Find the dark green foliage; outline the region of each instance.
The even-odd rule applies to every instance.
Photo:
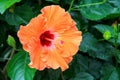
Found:
[[[5,80],[5,78],[12,80],[62,80],[64,76],[64,80],[120,80],[120,0],[0,0],[0,80]],[[25,25],[34,17],[41,13],[40,11],[42,7],[49,5],[53,5],[51,4],[58,5],[59,5],[67,11],[69,10],[69,12],[74,20],[75,20],[78,30],[82,31],[82,41],[80,47],[79,45],[79,50],[76,55],[75,54],[72,61],[69,65],[69,69],[61,73],[60,69],[55,70],[51,69],[46,69],[42,71],[37,71],[33,69],[28,66],[29,62],[30,62],[28,53],[22,50],[22,47],[19,41],[17,36],[17,32],[20,26],[21,25]],[[12,40],[7,41],[8,35],[12,36]],[[72,6],[70,10],[70,7],[72,1],[74,1]],[[12,55],[11,59],[9,57]],[[6,68],[6,71],[3,70]]]
[[[11,80],[33,80],[33,78],[35,74],[35,72],[36,70],[31,68],[28,66],[29,60],[28,53],[24,52],[26,51],[22,51],[18,53],[10,60],[10,61],[7,66],[7,70],[8,76],[9,76]]]

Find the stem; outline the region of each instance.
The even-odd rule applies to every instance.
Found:
[[[38,4],[41,5],[42,1],[43,0],[38,0]]]
[[[3,74],[2,70],[0,71],[2,74],[2,80],[7,80],[7,77]]]
[[[62,80],[65,80],[61,69],[60,70]]]
[[[119,29],[117,24],[117,22],[115,27],[118,29],[114,29],[114,38],[115,40],[114,44],[116,51],[115,49],[115,54],[114,54],[116,62],[115,66],[116,65],[117,68],[118,66],[119,61],[118,63],[118,56],[117,58],[118,53],[117,50],[118,46],[117,41],[118,39]]]
[[[104,41],[104,39],[100,39],[97,41]]]
[[[0,58],[0,60],[9,60],[9,58]]]
[[[116,50],[118,46],[117,42],[118,38],[119,31],[118,33],[118,27],[117,30],[114,30],[114,34],[115,44],[114,43]]]
[[[115,66],[118,67],[118,62],[119,64],[118,59],[118,57],[117,46],[115,46],[115,50],[116,48],[114,55],[116,62],[115,61]]]
[[[103,0],[103,1],[95,3],[85,4],[73,7],[72,10],[80,10],[78,8],[82,7],[91,6],[103,4],[108,0]]]
[[[68,11],[69,13],[71,11],[74,1],[75,0],[72,0],[69,8]]]
[[[120,24],[118,24],[118,33],[120,30]]]
[[[9,62],[13,55],[15,51],[15,49],[12,49],[11,54],[8,61],[7,62],[5,66],[2,71],[3,79],[3,80],[7,80],[6,75],[5,77],[6,72],[6,68]]]

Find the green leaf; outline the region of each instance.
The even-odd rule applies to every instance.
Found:
[[[80,71],[82,72],[86,72],[89,73],[94,76],[95,79],[99,79],[100,75],[99,70],[101,69],[102,63],[99,61],[92,58],[81,55],[77,55],[77,61],[76,65],[77,63],[80,67]],[[75,71],[78,72],[76,74],[80,72]],[[75,65],[75,64],[74,63],[74,65]],[[76,67],[75,66],[75,68],[76,68]],[[73,70],[72,69],[72,71],[73,71]]]
[[[7,57],[9,57],[11,53],[12,50],[14,50],[9,47],[8,47],[3,51],[1,52],[1,56],[3,54],[5,55],[1,58],[0,56],[0,61],[5,62],[5,61],[10,59]]]
[[[7,41],[8,45],[14,48],[15,50],[16,46],[16,42],[14,38],[15,37],[13,37],[10,35],[9,34]]]
[[[48,70],[49,80],[58,80],[60,76],[61,71],[59,70],[61,69],[53,70],[54,69],[50,69]],[[54,76],[54,77],[53,78],[53,76]]]
[[[17,2],[20,2],[22,0],[0,0],[0,13],[3,14],[5,10]]]
[[[100,24],[96,25],[93,27],[95,28],[103,34],[107,31],[109,31],[111,33],[111,37],[108,41],[114,44],[115,42],[115,38],[114,40],[115,35],[114,28],[111,26]],[[120,33],[118,33],[118,36],[117,43],[120,44]]]
[[[33,80],[33,78],[35,74],[35,72],[36,70],[31,68],[28,66],[29,60],[28,53],[27,53],[23,51],[22,51],[20,52],[19,52],[13,56],[11,60],[10,61],[7,66],[7,70],[8,76],[9,76],[11,80]]]
[[[7,35],[7,31],[9,28],[9,26],[4,24],[1,24],[0,31],[0,44],[1,44],[5,43],[8,36]],[[2,52],[3,52],[3,51],[2,50]]]
[[[83,34],[83,38],[82,42],[80,46],[80,51],[87,52],[88,52],[88,50],[94,49],[97,42],[97,39],[95,38],[94,37],[91,33],[88,32],[88,33]]]
[[[59,3],[59,0],[45,0],[48,1],[55,3]]]
[[[27,22],[29,22],[30,19],[34,17],[34,14],[31,7],[27,5],[23,5],[16,7],[15,12],[15,14],[22,18]]]
[[[52,70],[54,69],[46,69],[43,71],[37,71],[35,76],[34,79],[35,80],[59,80],[60,74],[60,72],[61,74],[60,69]]]
[[[108,2],[115,6],[120,7],[120,0],[108,0]]]
[[[84,35],[83,33],[83,38],[82,42],[80,46],[80,51],[85,52],[89,52],[86,54],[90,54],[88,55],[95,58],[98,58],[104,60],[108,60],[113,56],[114,50],[115,50],[113,46],[107,43],[99,43],[95,37],[90,33],[85,33]],[[102,31],[105,29],[100,29]]]
[[[99,61],[95,60],[92,58],[85,56],[82,55],[78,53],[78,54],[75,55],[72,62],[70,64],[69,69],[64,72],[64,76],[66,80],[72,79],[70,80],[77,80],[73,78],[77,78],[75,77],[79,74],[77,73],[84,72],[88,73],[92,75],[93,75],[96,80],[99,79],[100,75],[99,71],[102,65],[103,64]],[[84,80],[86,80],[85,78]]]
[[[77,30],[82,30],[82,28],[86,29],[84,28],[86,27],[82,27],[83,25],[86,26],[88,25],[87,22],[84,22],[85,19],[81,18],[83,16],[78,13],[80,12],[70,12],[71,15],[74,20],[75,20],[77,28],[79,29]],[[68,0],[64,0],[67,1],[68,1]],[[71,1],[69,1],[69,2],[70,2]]]
[[[75,77],[75,78],[69,80],[94,80],[94,77],[90,74],[85,72],[82,72],[78,73]]]
[[[70,69],[67,69],[64,73],[65,78],[66,80],[71,78],[75,77],[76,74],[81,71],[81,60],[82,62],[81,58],[84,59],[78,54],[76,55],[75,55],[72,62],[70,63],[69,68]],[[82,67],[83,65],[83,71],[85,67],[86,69],[87,67],[87,65],[83,64]],[[87,63],[87,61],[84,61],[84,63]],[[77,65],[76,66],[76,64],[77,64]]]
[[[114,52],[115,56],[115,57],[118,63],[120,63],[120,50],[116,50],[115,54]]]
[[[115,49],[112,45],[104,42],[103,43],[101,42],[102,43],[98,43],[94,46],[95,48],[88,51],[90,52],[88,52],[90,56],[104,60],[108,61],[108,60],[112,59]]]
[[[118,17],[120,14],[120,6],[117,5],[120,5],[120,1],[118,0],[110,1],[112,0],[82,0],[80,4],[79,3],[80,8],[79,8],[82,15],[88,19],[93,20],[99,20],[104,18],[108,16],[117,14],[118,15],[113,17]]]
[[[6,12],[5,19],[9,25],[17,25],[17,26],[21,24],[22,23],[28,24],[27,23],[27,21],[23,19],[23,18],[18,16],[18,15],[11,13],[8,12],[7,14]]]
[[[114,66],[110,65],[106,64],[108,65],[104,65],[101,71],[102,76],[101,79],[102,80],[120,80],[119,78],[119,74],[117,70]]]
[[[101,6],[97,5],[88,7],[84,7],[80,9],[81,14],[88,19],[93,20],[99,20],[107,16],[108,12],[112,11],[108,9],[110,8],[108,7],[112,7],[110,5],[106,4],[104,5],[99,5]],[[104,9],[103,10],[103,8],[104,8]],[[89,13],[89,14],[88,15],[88,13]]]
[[[22,5],[17,7],[16,6],[14,13],[6,12],[5,17],[5,19],[9,25],[16,25],[17,26],[21,24],[27,24],[30,20],[30,19],[34,17],[33,11],[32,11],[31,7],[30,7],[26,5]]]
[[[93,27],[95,28],[103,34],[107,31],[109,31],[111,33],[111,37],[114,37],[114,30],[112,26],[111,26],[100,24],[96,25]]]
[[[120,33],[118,33],[118,36],[117,43],[120,44]]]

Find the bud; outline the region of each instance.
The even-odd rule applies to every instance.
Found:
[[[111,34],[110,31],[106,31],[103,33],[103,37],[105,40],[109,40],[111,38]]]
[[[16,46],[16,43],[14,38],[10,35],[9,35],[7,39],[7,41],[8,45],[14,48],[15,50]]]
[[[14,5],[9,8],[9,12],[14,13],[15,5]]]
[[[115,21],[112,25],[114,29],[115,33],[117,30],[117,21]]]

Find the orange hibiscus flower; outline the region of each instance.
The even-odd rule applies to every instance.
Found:
[[[72,56],[76,54],[79,48],[80,43],[82,39],[81,31],[78,31],[76,27],[76,24],[71,17],[68,12],[64,12],[66,11],[59,6],[57,5],[50,5],[52,6],[47,6],[42,9],[41,11],[42,13],[36,17],[31,20],[28,25],[24,26],[20,26],[20,29],[17,34],[23,46],[23,49],[29,52],[30,57],[30,61],[31,61],[29,65],[30,67],[35,68],[39,70],[43,70],[45,68],[51,68],[56,69],[60,67],[62,70],[63,71],[67,69],[68,68],[68,64],[71,62],[72,58]]]

